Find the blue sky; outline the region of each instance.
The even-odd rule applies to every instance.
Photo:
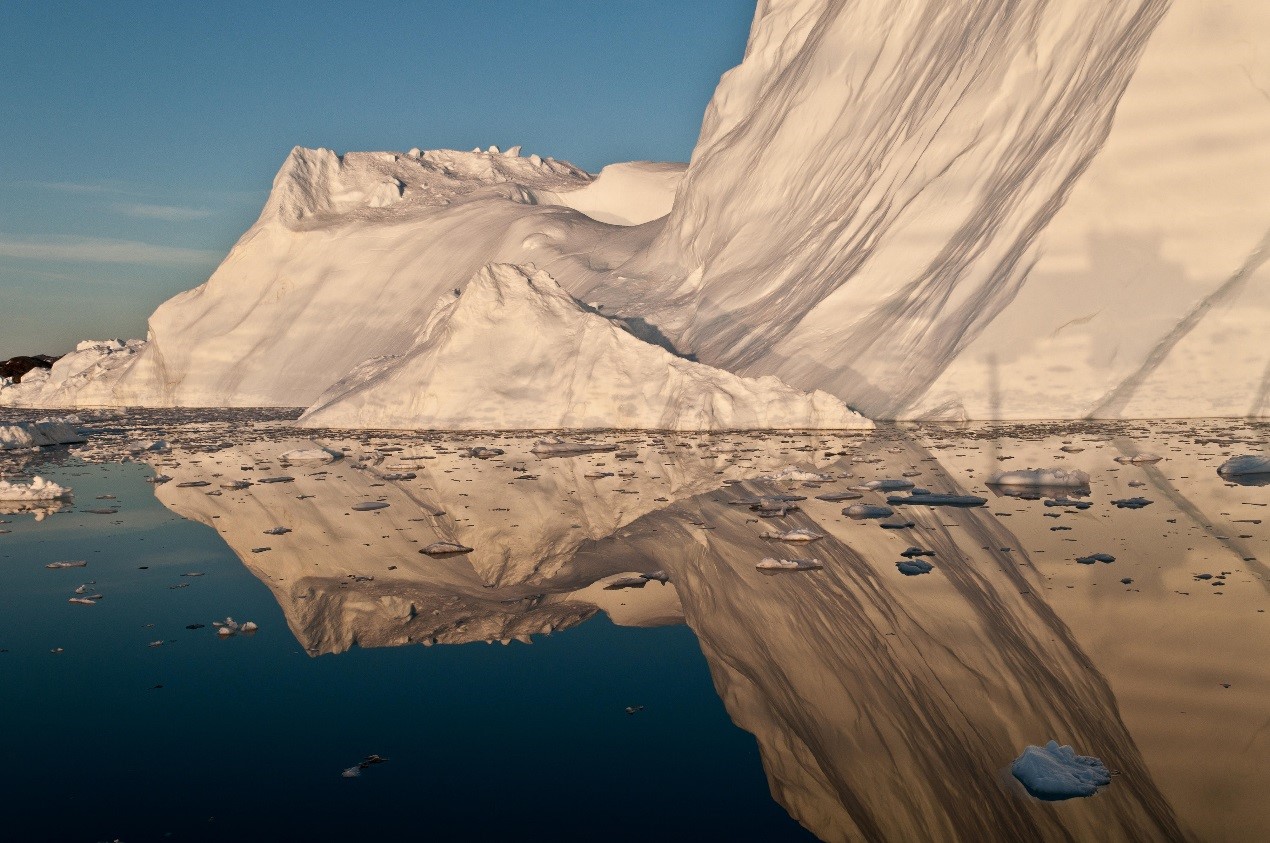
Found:
[[[350,150],[511,146],[571,161],[592,170],[621,159],[687,160],[717,78],[741,58],[755,0],[501,0],[434,2],[166,2],[14,0],[4,5],[0,40],[0,360],[21,353],[63,353],[81,338],[144,336],[145,318],[163,299],[202,282],[259,212],[276,169],[294,144]]]

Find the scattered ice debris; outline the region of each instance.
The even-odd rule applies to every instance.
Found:
[[[263,531],[263,534],[270,535],[284,535],[293,531],[291,528],[281,526],[277,526]]]
[[[1141,509],[1153,503],[1153,501],[1143,497],[1134,497],[1132,498],[1113,500],[1112,504],[1121,509]]]
[[[156,648],[164,645],[164,640],[157,640],[149,642],[148,646],[151,648]]]
[[[596,471],[583,474],[584,479],[601,479],[614,476],[613,472]]]
[[[824,535],[806,528],[799,528],[794,530],[784,531],[775,530],[762,532],[760,536],[766,539],[797,543],[804,543],[816,541],[824,538]]]
[[[387,481],[403,481],[416,479],[417,475],[415,472],[394,472],[382,475],[380,479]]]
[[[854,504],[843,509],[842,514],[848,517],[859,520],[868,519],[881,519],[889,517],[893,515],[894,511],[890,506],[878,505]]]
[[[96,605],[97,600],[90,597],[72,597],[68,599],[68,603],[83,605]]]
[[[909,529],[915,527],[915,522],[908,520],[903,521],[895,521],[893,522],[883,521],[878,524],[883,529],[897,530],[900,529]]]
[[[1033,745],[1028,746],[1011,765],[1011,771],[1033,797],[1049,801],[1091,796],[1100,788],[1111,784],[1110,773],[1102,761],[1095,757],[1077,755],[1071,746],[1061,746],[1051,739],[1044,748]]]
[[[658,570],[653,572],[641,574],[641,576],[650,581],[656,581],[664,584],[669,582],[670,577],[666,571],[662,570]]]
[[[354,504],[351,508],[352,510],[361,512],[378,510],[388,508],[390,504],[383,501],[367,501]]]
[[[1074,508],[1080,510],[1085,510],[1092,506],[1092,502],[1064,497],[1044,500],[1045,507],[1061,507]]]
[[[828,482],[834,479],[832,475],[805,470],[794,466],[790,466],[764,478],[776,482]]]
[[[1090,476],[1084,471],[1058,468],[1049,469],[1027,469],[997,472],[986,481],[989,486],[1023,486],[1057,488],[1088,488],[1090,484]]]
[[[921,557],[933,557],[936,555],[934,551],[925,550],[915,547],[911,547],[900,553],[901,556],[907,559],[913,559]]]
[[[457,542],[446,540],[441,540],[431,544],[419,551],[422,554],[433,556],[441,556],[455,554],[463,554],[472,552],[473,548],[465,546]]]
[[[342,771],[341,775],[346,778],[360,777],[361,771],[375,765],[385,763],[388,759],[382,757],[376,754],[368,756],[363,760],[357,764]]]
[[[932,564],[921,560],[914,559],[896,563],[897,568],[900,573],[906,576],[914,576],[929,573],[935,568]]]
[[[47,418],[31,422],[20,422],[8,424],[0,424],[0,450],[21,449],[83,443],[88,441],[68,418]]]
[[[1148,452],[1144,452],[1134,456],[1122,456],[1114,458],[1116,462],[1122,464],[1132,464],[1136,465],[1151,464],[1157,463],[1163,459],[1161,456]]]
[[[165,474],[159,474],[152,477],[146,478],[146,481],[156,485],[160,485],[171,481],[171,477]]]
[[[166,441],[162,440],[138,440],[127,443],[123,449],[130,454],[153,453],[165,452],[170,451],[170,447]]]
[[[616,451],[618,446],[599,443],[566,440],[560,437],[554,437],[547,439],[543,439],[536,442],[529,452],[539,456],[566,456],[590,453]]]
[[[72,496],[72,489],[61,486],[55,482],[46,480],[39,476],[35,476],[30,483],[23,483],[19,481],[12,481],[0,480],[0,501],[47,501],[67,499]]]
[[[1131,584],[1135,581],[1132,578],[1127,577],[1120,579],[1120,583],[1127,585]]]
[[[259,547],[251,548],[251,552],[255,554],[271,551],[271,547],[263,546],[265,547]]]
[[[901,491],[911,489],[915,487],[915,483],[907,479],[877,479],[861,484],[854,488],[863,490],[880,492]]]
[[[625,708],[625,713],[628,715],[633,715],[645,709],[645,705],[637,705],[633,706],[629,706]]]
[[[1079,453],[1085,450],[1083,447],[1069,445],[1065,445],[1060,448],[1060,450],[1066,453]]]
[[[1115,557],[1109,554],[1099,552],[1076,558],[1076,560],[1079,564],[1092,565],[1098,562],[1109,564],[1115,561]]]
[[[892,495],[887,497],[887,503],[891,505],[910,505],[945,506],[963,508],[979,507],[986,505],[987,499],[982,497],[966,495],[937,494],[915,489],[909,496]]]
[[[237,480],[220,483],[220,488],[227,490],[240,490],[248,488],[252,485],[251,481],[245,480]]]
[[[800,571],[820,569],[824,567],[818,559],[783,559],[765,558],[756,565],[757,570],[768,572]]]
[[[496,456],[500,456],[505,453],[504,449],[489,447],[478,446],[468,449],[468,455],[478,459],[489,459]]]
[[[209,481],[199,480],[188,481],[177,483],[175,488],[199,488],[211,485]]]
[[[240,633],[248,634],[257,631],[258,627],[254,622],[248,621],[241,624],[234,621],[231,617],[227,617],[224,621],[214,621],[213,626],[217,628],[217,632],[219,636],[227,637]]]
[[[57,561],[49,563],[45,566],[48,569],[57,569],[84,568],[87,564],[87,560],[75,560],[73,561]]]
[[[201,623],[194,623],[185,626],[186,630],[195,630],[205,628],[206,625]]]
[[[294,478],[290,476],[283,475],[281,476],[277,476],[262,478],[255,482],[262,484],[269,484],[293,482]]]
[[[850,500],[856,500],[862,497],[862,493],[851,491],[841,492],[828,493],[816,496],[816,499],[829,502],[838,502]]]
[[[315,447],[290,450],[282,454],[278,458],[280,462],[292,463],[299,462],[320,462],[327,463],[343,458],[342,452],[321,447]]]

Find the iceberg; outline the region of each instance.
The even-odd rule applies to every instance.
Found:
[[[0,479],[0,501],[20,502],[51,501],[69,498],[73,492],[70,488],[61,486],[55,482],[37,476],[29,483],[25,483]]]
[[[0,424],[0,450],[5,450],[82,443],[87,441],[86,437],[79,432],[71,419],[47,418],[32,422],[20,422],[9,424]]]

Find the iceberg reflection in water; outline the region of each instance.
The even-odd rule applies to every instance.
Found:
[[[1265,668],[1266,488],[1226,484],[1214,470],[1232,441],[1256,442],[1257,429],[1216,422],[1190,431],[1128,423],[1000,428],[881,428],[873,433],[729,435],[593,434],[593,441],[620,449],[545,459],[531,453],[537,436],[298,432],[282,424],[198,426],[174,412],[162,433],[174,449],[144,458],[174,481],[154,487],[160,502],[180,516],[212,526],[251,573],[269,588],[296,640],[312,656],[363,648],[543,639],[605,612],[615,624],[648,627],[685,623],[695,635],[730,719],[755,736],[772,796],[791,816],[821,839],[1234,839],[1270,825],[1261,798],[1269,677]],[[969,508],[905,506],[913,528],[893,530],[845,516],[835,493],[862,488],[862,505],[879,505],[888,493],[865,483],[904,476],[936,494],[983,497],[1000,454],[1026,465],[1059,464],[1090,474],[1090,495],[1073,501],[1069,487]],[[1053,740],[1104,761],[1113,780],[1091,797],[1052,804],[1030,797],[1009,771],[1024,748]],[[773,535],[801,535],[816,534],[814,558],[824,567],[768,577],[758,566],[773,553]],[[280,456],[321,447],[345,456],[332,462],[285,462]],[[1118,464],[1133,444],[1166,455],[1159,464]],[[925,577],[904,576],[896,562],[925,555],[935,567]],[[1158,501],[1147,510],[1117,510],[1109,502],[1132,492]],[[91,436],[86,459],[109,459],[113,432]],[[656,722],[657,708],[632,699],[633,721]],[[1116,562],[1090,568],[1075,558],[1111,551]],[[780,499],[783,515],[767,518],[753,503]],[[422,553],[442,541],[471,552]],[[283,472],[294,480],[280,485],[254,482]],[[435,693],[463,698],[463,688],[438,688]]]

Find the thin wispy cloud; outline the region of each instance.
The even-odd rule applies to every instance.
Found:
[[[160,245],[120,239],[62,236],[43,238],[22,238],[0,235],[0,257],[26,260],[162,266],[195,265],[217,261],[222,255],[213,251]]]
[[[63,193],[98,195],[103,194],[130,195],[130,191],[117,185],[98,183],[89,183],[54,181],[20,181],[15,184]]]
[[[157,204],[135,203],[116,203],[111,206],[114,211],[127,216],[168,221],[189,221],[209,218],[213,212],[207,209],[191,207]]]

